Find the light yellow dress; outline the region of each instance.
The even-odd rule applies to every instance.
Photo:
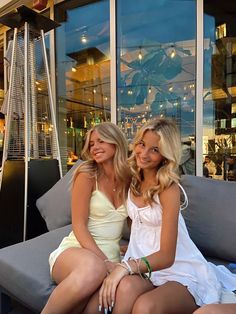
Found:
[[[104,193],[99,190],[96,181],[96,190],[92,194],[90,202],[90,211],[88,221],[88,229],[99,247],[107,257],[110,261],[119,262],[120,260],[120,249],[119,242],[121,238],[124,222],[127,217],[127,211],[125,205],[121,205],[120,207],[116,208],[114,206]],[[58,256],[65,250],[71,247],[82,247],[78,241],[75,236],[73,230],[68,236],[64,237],[58,248],[50,254],[49,258],[50,272],[51,272],[54,264]]]

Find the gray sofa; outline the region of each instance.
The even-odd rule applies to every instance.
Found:
[[[70,220],[70,184],[74,167],[60,181],[37,201],[37,206],[41,214],[46,221],[49,232],[33,239],[4,248],[0,250],[0,271],[1,313],[12,313],[10,300],[14,300],[13,305],[14,306],[20,303],[24,308],[29,310],[21,313],[39,313],[42,309],[55,285],[50,278],[49,272],[48,259],[49,253],[56,248],[64,236],[68,234],[71,229]],[[195,243],[207,258],[217,264],[223,264],[236,263],[236,244],[235,237],[236,215],[236,183],[232,182],[224,182],[216,180],[199,177],[184,175],[181,180],[189,199],[189,205],[182,213],[185,219],[190,235]],[[127,231],[124,231],[124,239],[128,239]]]

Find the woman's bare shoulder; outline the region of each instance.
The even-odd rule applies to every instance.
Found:
[[[162,192],[160,193],[159,197],[161,202],[163,203],[165,202],[169,203],[179,201],[180,195],[180,191],[179,187],[177,183],[172,183],[171,185]]]
[[[75,179],[74,180],[74,184],[79,185],[77,184],[82,185],[93,186],[95,182],[95,176],[90,172],[81,172],[77,174]]]

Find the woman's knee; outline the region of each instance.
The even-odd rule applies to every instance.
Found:
[[[197,310],[193,312],[195,313],[193,314],[211,314],[224,313],[223,309],[221,312],[221,306],[220,309],[218,304],[208,304],[210,305],[205,305]]]
[[[134,286],[130,276],[125,276],[120,282],[118,287],[117,290],[117,294],[118,294],[122,295],[121,294],[126,296],[129,295],[129,297],[132,293],[134,289]]]
[[[158,312],[156,308],[154,308],[154,305],[149,298],[148,298],[144,295],[142,295],[138,297],[133,307],[132,314],[146,314],[157,313],[161,313],[163,312]]]
[[[71,274],[74,278],[76,282],[77,285],[87,285],[92,284],[96,285],[101,284],[106,275],[106,268],[103,262],[98,259],[90,258],[87,262],[83,267],[79,266],[73,270]]]

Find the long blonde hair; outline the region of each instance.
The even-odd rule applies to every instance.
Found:
[[[97,163],[92,159],[90,152],[90,140],[92,132],[96,130],[103,141],[107,143],[113,144],[116,148],[113,161],[115,178],[120,184],[120,194],[125,201],[127,194],[128,187],[130,183],[130,172],[127,161],[128,153],[128,145],[124,135],[118,126],[110,122],[104,122],[100,124],[95,126],[88,131],[86,137],[84,146],[81,155],[85,162],[81,163],[76,170],[74,175],[73,180],[75,180],[78,174],[82,172],[90,173],[92,177],[99,175],[98,171],[99,171]]]
[[[156,174],[156,184],[147,191],[143,195],[145,201],[150,204],[154,201],[154,193],[160,193],[170,186],[173,182],[178,183],[179,181],[179,176],[178,172],[181,155],[181,145],[180,136],[177,128],[175,124],[172,120],[165,118],[159,118],[154,120],[153,120],[143,126],[138,132],[134,140],[134,144],[133,151],[131,155],[128,160],[130,167],[132,176],[132,180],[130,188],[133,194],[137,196],[141,194],[141,183],[143,179],[143,174],[142,169],[138,169],[135,156],[135,147],[140,141],[143,137],[146,131],[150,130],[151,131],[160,137],[158,148],[159,148],[160,153],[164,158],[162,164],[158,166]]]

